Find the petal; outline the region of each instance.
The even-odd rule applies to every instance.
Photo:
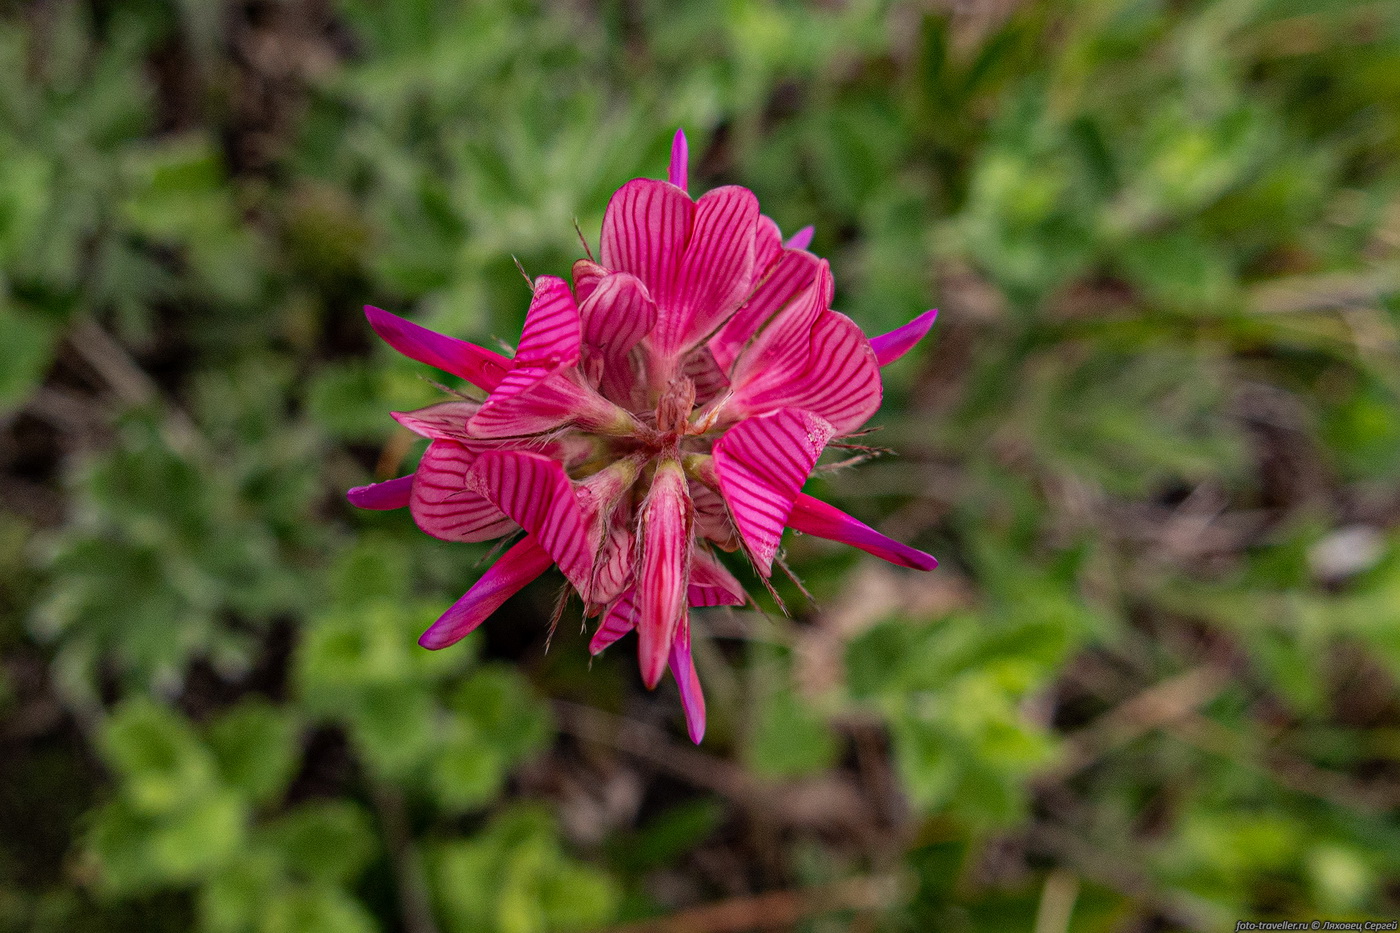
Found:
[[[696,204],[692,232],[671,288],[650,289],[662,314],[650,340],[661,354],[674,354],[707,336],[739,307],[747,293],[755,260],[755,232],[759,216],[759,202],[750,190],[736,186],[727,186],[708,191]]]
[[[473,465],[468,480],[474,488],[528,532],[550,555],[577,590],[586,595],[593,557],[587,542],[586,524],[571,482],[558,461],[537,454],[514,450],[493,450],[482,453]]]
[[[683,191],[687,191],[688,157],[688,146],[686,137],[682,129],[678,129],[673,139],[668,175],[669,183]]]
[[[455,643],[473,630],[508,599],[545,571],[553,563],[547,552],[530,536],[526,536],[503,554],[481,578],[420,637],[419,644],[426,649],[440,649]]]
[[[693,661],[690,643],[690,628],[688,623],[682,625],[671,647],[669,665],[678,685],[682,706],[686,720],[688,735],[694,744],[700,744],[705,731],[706,715],[703,693]]]
[[[580,312],[567,283],[558,277],[545,275],[537,278],[531,303],[524,323],[521,340],[513,361],[515,369],[524,366],[550,368],[575,363],[579,359],[581,335]]]
[[[736,529],[725,504],[718,492],[700,482],[692,481],[687,485],[694,509],[694,523],[696,532],[723,550],[730,552],[736,551],[740,543]]]
[[[623,356],[652,331],[657,319],[657,307],[639,278],[628,273],[612,273],[600,279],[581,309],[583,321],[582,339],[585,344],[607,358]]]
[[[708,344],[721,368],[738,376],[734,366],[741,355],[745,356],[745,368],[753,365],[745,352],[770,322],[786,321],[785,328],[767,336],[766,342],[785,348],[795,339],[805,340],[815,318],[824,307],[823,294],[814,284],[825,264],[809,252],[783,251],[743,307],[731,317]],[[768,350],[765,359],[775,351]]]
[[[847,514],[822,501],[806,495],[798,495],[788,521],[790,527],[803,533],[851,545],[889,562],[919,570],[933,570],[938,564],[937,560],[930,555],[887,537]]]
[[[875,355],[863,333],[850,319],[834,311],[828,311],[819,317],[812,331],[806,354],[806,367],[798,372],[783,366],[741,384],[736,379],[734,396],[726,408],[732,416],[745,417],[780,408],[799,408],[816,413],[831,423],[837,435],[847,434],[859,428],[880,406],[882,387]],[[773,375],[786,375],[785,379],[775,380]]]
[[[467,400],[457,400],[437,404],[408,412],[393,412],[392,417],[407,429],[420,436],[431,439],[450,439],[465,441],[469,439],[467,424],[481,407],[481,403]]]
[[[627,588],[611,605],[590,641],[589,652],[596,656],[635,627],[639,614],[635,588]]]
[[[526,366],[510,372],[468,423],[471,437],[486,439],[521,437],[544,433],[574,422],[596,425],[615,422],[619,418],[626,420],[630,417],[591,390],[577,384],[566,374],[573,368],[549,369]]]
[[[366,305],[365,312],[370,324],[381,338],[401,354],[458,376],[488,391],[496,387],[511,368],[511,362],[501,355],[462,340],[442,335],[378,308]]]
[[[590,259],[579,259],[573,264],[571,273],[577,302],[582,306],[588,299],[603,277],[610,274],[609,270]]]
[[[695,405],[703,405],[724,393],[729,387],[729,381],[724,371],[719,366],[709,348],[703,345],[688,353],[681,374],[690,379],[695,388]]]
[[[802,228],[792,235],[783,245],[788,249],[797,250],[806,250],[812,241],[814,233],[814,227],[809,225]]]
[[[664,672],[673,639],[685,613],[692,516],[684,473],[677,461],[663,461],[657,470],[650,490],[640,509],[639,528],[642,546],[637,589],[639,608],[639,662],[644,683],[654,689]]]
[[[736,424],[715,444],[713,457],[718,484],[752,560],[764,577],[770,573],[793,502],[833,432],[830,423],[809,412],[787,409]]]
[[[410,475],[383,482],[356,487],[347,491],[347,498],[350,503],[358,508],[376,510],[389,510],[401,508],[408,505],[414,477]]]
[[[435,440],[426,450],[416,471],[409,504],[415,521],[421,530],[441,540],[479,542],[498,537],[515,529],[516,524],[496,506],[471,487],[467,478],[479,451],[461,443],[450,440]]]
[[[761,215],[755,230],[755,260],[750,285],[750,291],[757,285],[769,268],[783,253],[783,243],[778,225],[769,217]]]
[[[897,360],[907,353],[914,345],[928,333],[935,321],[939,309],[929,309],[906,324],[890,332],[869,339],[878,363],[882,367]]]
[[[625,184],[612,196],[605,213],[601,237],[601,264],[609,269],[632,273],[642,280],[654,298],[671,293],[678,268],[690,234],[696,206],[683,190],[668,183],[646,179],[635,179]]]
[[[691,557],[692,563],[687,595],[688,602],[693,607],[730,606],[747,603],[747,596],[738,580],[708,552],[698,547],[693,549]]]

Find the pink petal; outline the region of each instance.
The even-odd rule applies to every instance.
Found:
[[[887,561],[903,566],[926,571],[934,569],[939,563],[932,556],[887,537],[847,514],[822,501],[806,495],[798,495],[787,524],[797,531],[850,545]]]
[[[719,486],[754,564],[764,576],[769,575],[792,504],[833,432],[830,424],[810,412],[786,409],[735,424],[714,446],[714,464]]]
[[[826,307],[822,303],[824,294],[815,283],[825,264],[810,253],[784,250],[778,257],[743,307],[731,317],[710,342],[709,346],[721,368],[728,372],[734,371],[736,361],[755,340],[772,318],[788,318],[787,330],[794,328],[794,318],[805,320],[807,331],[818,313]],[[780,335],[776,333],[766,338],[772,344]],[[798,328],[797,337],[805,339],[805,332]],[[794,338],[789,334],[788,343]]]
[[[611,605],[590,641],[589,650],[591,654],[597,655],[633,629],[639,617],[635,588],[627,588]]]
[[[456,400],[437,404],[409,412],[392,412],[392,417],[406,428],[422,437],[433,439],[450,439],[468,441],[467,423],[481,407],[481,403],[464,400]]]
[[[662,313],[650,340],[661,354],[673,354],[706,337],[740,306],[748,291],[754,263],[755,235],[759,214],[758,200],[747,188],[727,186],[708,191],[695,205],[693,229],[671,288],[650,289]]]
[[[592,390],[578,384],[568,374],[573,368],[549,369],[526,366],[511,371],[468,424],[469,435],[483,439],[513,438],[539,434],[573,423],[606,430],[622,421],[624,432],[632,418]]]
[[[416,471],[409,504],[415,521],[423,532],[443,540],[478,542],[498,537],[514,529],[517,524],[469,485],[468,476],[479,451],[453,440],[435,440],[426,450]]]
[[[458,376],[488,391],[496,387],[511,368],[510,361],[501,355],[462,340],[442,335],[376,307],[366,305],[365,312],[371,326],[383,340],[403,355]]]
[[[640,509],[639,532],[642,542],[637,591],[639,606],[639,663],[644,684],[653,689],[664,673],[671,645],[685,612],[692,516],[684,473],[677,461],[664,461],[657,469],[652,486]]]
[[[727,606],[742,605],[748,601],[742,586],[725,567],[703,549],[696,547],[692,552],[692,564],[687,596],[689,604],[693,607]]]
[[[681,374],[693,382],[696,394],[695,405],[703,405],[723,394],[729,387],[729,381],[724,371],[719,366],[709,348],[703,345],[688,353]]]
[[[785,248],[795,250],[806,250],[812,241],[814,234],[814,227],[809,225],[802,228],[791,236],[784,244]]]
[[[670,653],[669,665],[677,684],[690,738],[694,744],[700,744],[705,731],[706,713],[703,694],[691,653],[689,624],[683,624],[673,642]]]
[[[828,311],[819,317],[812,331],[806,354],[806,367],[799,372],[782,367],[787,379],[775,381],[770,373],[765,373],[743,385],[736,380],[734,396],[727,408],[735,417],[746,417],[779,408],[799,408],[816,413],[831,423],[837,435],[847,434],[859,428],[881,405],[882,387],[875,355],[863,333],[850,319],[834,311]]]
[[[473,487],[534,537],[559,566],[562,572],[580,593],[586,594],[593,557],[588,545],[585,521],[571,482],[559,461],[537,454],[514,450],[493,450],[481,454],[473,465],[468,480]]]
[[[897,360],[907,353],[921,339],[928,333],[935,321],[939,309],[929,309],[906,324],[890,332],[869,339],[878,363],[882,367]]]
[[[778,260],[783,251],[781,233],[776,223],[766,216],[761,216],[755,230],[755,260],[749,288],[750,293],[760,281],[773,263]]]
[[[605,213],[601,237],[601,264],[609,269],[634,274],[646,285],[652,297],[660,303],[660,296],[671,294],[679,265],[690,236],[695,205],[683,190],[669,183],[644,179],[635,179],[626,183],[612,196]]]
[[[737,532],[724,501],[718,492],[700,482],[692,481],[687,485],[694,509],[694,526],[700,536],[712,542],[723,550],[730,552],[736,551],[740,543]]]
[[[641,280],[627,272],[611,273],[597,281],[589,297],[582,305],[583,327],[583,341],[591,357],[599,358],[601,366],[600,386],[606,397],[625,403],[632,403],[632,390],[638,381],[628,354],[654,328],[658,314],[657,309]]]
[[[387,481],[356,487],[347,491],[347,498],[350,503],[358,508],[376,510],[389,510],[401,508],[408,505],[414,477],[410,475]]]
[[[572,266],[572,278],[576,299],[580,306],[587,301],[593,291],[605,276],[611,274],[608,269],[589,259],[578,259]]]
[[[512,596],[545,571],[552,562],[547,552],[530,536],[526,536],[503,554],[479,580],[420,637],[419,644],[426,649],[440,649],[455,643],[468,634]]]
[[[670,183],[683,191],[687,191],[688,145],[683,129],[678,129],[673,139],[668,177]]]
[[[545,275],[536,279],[534,292],[523,328],[522,337],[513,361],[515,368],[526,366],[548,368],[575,363],[579,358],[581,335],[580,312],[568,284],[558,277]]]

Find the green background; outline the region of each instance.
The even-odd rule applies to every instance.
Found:
[[[0,931],[527,933],[608,927],[675,915],[675,930],[1029,931],[1227,930],[1240,918],[1381,918],[1400,911],[1400,3],[1323,0],[725,3],[300,0],[0,1]],[[429,654],[414,639],[482,571],[488,548],[433,542],[402,513],[356,513],[343,489],[408,471],[418,452],[387,415],[439,399],[432,373],[373,341],[359,308],[370,302],[486,345],[516,337],[529,295],[513,265],[561,275],[597,233],[608,194],[633,175],[661,176],[675,126],[690,133],[693,188],[748,185],[785,231],[815,223],[814,251],[832,259],[839,308],[878,334],[937,304],[935,333],[886,375],[875,443],[896,453],[815,477],[808,489],[944,561],[934,574],[912,574],[812,538],[789,538],[787,560],[815,598],[778,584],[791,612],[698,613],[698,661],[711,712],[704,745],[688,745],[673,685],[644,691],[627,642],[590,665],[575,608],[545,642],[561,578],[545,576],[457,648]]]

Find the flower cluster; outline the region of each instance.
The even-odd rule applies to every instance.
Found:
[[[435,649],[454,644],[550,565],[557,565],[598,623],[589,648],[595,654],[635,628],[642,680],[653,688],[669,667],[678,684],[691,738],[698,743],[704,731],[704,703],[691,654],[689,607],[744,604],[745,590],[713,552],[742,550],[758,574],[769,576],[785,527],[852,545],[894,563],[928,571],[935,559],[887,537],[800,490],[828,442],[857,431],[882,402],[879,367],[902,356],[930,329],[935,310],[890,333],[870,340],[849,318],[830,309],[834,286],[828,264],[807,251],[810,227],[785,240],[749,190],[731,185],[693,199],[687,194],[687,142],[676,133],[668,182],[636,178],[615,192],[605,212],[599,258],[575,262],[571,284],[554,276],[537,277],[519,345],[512,358],[433,332],[377,308],[366,309],[370,324],[385,341],[405,355],[464,379],[488,393],[483,402],[459,399],[393,417],[430,442],[414,475],[350,490],[350,502],[371,509],[409,508],[420,529],[443,540],[479,542],[521,531],[524,535],[420,638],[422,646]]]

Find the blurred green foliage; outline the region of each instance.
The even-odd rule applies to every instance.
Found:
[[[803,930],[843,930],[858,906],[876,930],[1224,930],[1245,917],[1377,917],[1400,913],[1400,698],[1400,8],[1346,0],[791,3],[259,2],[59,2],[0,6],[0,576],[0,930],[544,932],[593,928],[728,896],[892,877],[875,906],[813,896]],[[785,230],[816,224],[815,251],[832,258],[840,307],[874,334],[940,302],[937,334],[887,375],[878,442],[901,455],[823,476],[813,489],[945,560],[934,576],[867,576],[868,561],[799,537],[788,556],[823,608],[774,583],[794,613],[697,624],[712,726],[700,759],[686,758],[675,695],[641,691],[622,650],[588,666],[569,610],[546,656],[550,586],[535,587],[452,651],[419,650],[418,633],[480,573],[487,549],[428,540],[401,514],[350,514],[340,491],[413,462],[387,413],[438,399],[422,368],[372,343],[357,308],[369,301],[487,344],[517,334],[527,297],[514,266],[561,274],[597,234],[609,193],[632,175],[660,175],[675,126],[690,132],[694,185],[747,184]],[[579,705],[618,717],[611,744]]]

